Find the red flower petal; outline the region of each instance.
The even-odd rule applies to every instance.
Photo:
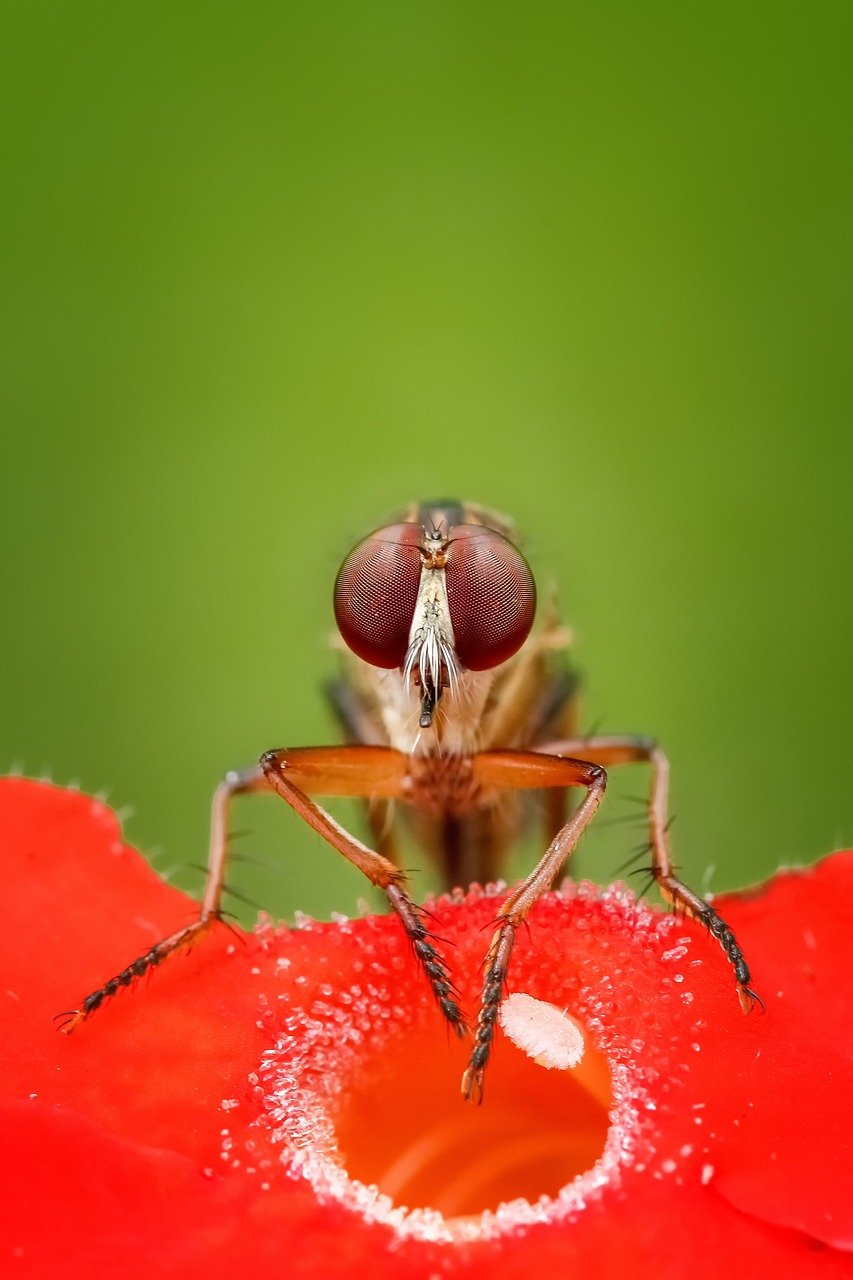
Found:
[[[585,1023],[614,1075],[615,1110],[609,1131],[600,1105],[568,1074],[543,1071],[501,1037],[489,1069],[486,1106],[474,1109],[457,1100],[465,1047],[448,1043],[396,920],[380,917],[236,939],[222,928],[187,958],[171,960],[137,996],[123,995],[69,1038],[56,1034],[50,1019],[188,918],[193,907],[121,844],[115,820],[101,804],[49,787],[12,779],[0,786],[0,835],[10,922],[0,938],[4,1046],[0,1090],[3,1123],[0,1258],[14,1260],[17,1275],[223,1276],[258,1266],[285,1276],[349,1277],[359,1265],[372,1276],[563,1274],[570,1266],[600,1276],[748,1275],[774,1268],[783,1276],[851,1276],[853,1172],[847,1129],[853,1075],[850,1009],[839,996],[851,954],[849,910],[853,857],[839,854],[814,872],[781,876],[763,893],[727,900],[721,908],[746,948],[768,1007],[766,1016],[742,1017],[720,949],[698,929],[638,905],[622,890],[551,895],[537,909],[513,959],[511,987],[568,1008]],[[436,932],[457,944],[449,957],[470,1009],[496,899],[436,903]],[[539,1206],[525,1202],[472,1221],[403,1213],[345,1176],[337,1157],[353,1175],[395,1186],[398,1197],[433,1208],[444,1196],[450,1213],[476,1212],[516,1189],[533,1197],[588,1169],[555,1198]]]
[[[853,855],[837,853],[814,868],[777,876],[762,893],[726,899],[719,908],[745,936],[767,975],[767,1013],[756,1053],[762,1055],[751,1072],[732,1081],[731,1106],[741,1122],[722,1147],[717,1188],[738,1208],[772,1222],[797,1229],[838,1248],[853,1249],[853,1154],[851,1150],[851,1099],[853,1095],[853,1008],[848,991],[853,955]],[[761,1088],[750,1087],[760,1071]]]

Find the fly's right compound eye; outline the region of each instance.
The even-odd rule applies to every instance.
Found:
[[[339,630],[348,647],[362,659],[375,666],[388,669],[402,666],[405,659],[420,584],[422,531],[419,525],[409,523],[388,526],[373,532],[355,547],[345,559],[336,579],[334,594],[334,611]]]

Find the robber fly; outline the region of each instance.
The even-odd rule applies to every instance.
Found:
[[[427,916],[410,897],[397,854],[396,829],[402,812],[439,865],[446,886],[495,879],[524,813],[521,792],[544,791],[548,846],[532,872],[510,892],[500,908],[484,966],[484,979],[470,1058],[461,1083],[464,1098],[480,1100],[517,929],[556,879],[603,799],[607,766],[644,761],[652,767],[648,818],[652,876],[665,900],[699,922],[718,940],[734,972],[738,996],[745,1013],[757,999],[743,953],[731,931],[715,910],[674,875],[667,837],[668,761],[653,740],[638,736],[576,736],[576,681],[566,664],[567,634],[550,605],[537,633],[533,633],[536,587],[509,520],[476,505],[451,501],[418,504],[362,539],[344,559],[334,587],[334,609],[344,655],[345,677],[330,685],[330,699],[348,745],[267,751],[255,768],[229,774],[214,794],[207,880],[197,919],[149,949],[68,1013],[62,1030],[70,1032],[114,995],[178,950],[199,940],[220,917],[227,856],[230,801],[239,794],[274,791],[382,892],[400,921],[444,1019],[460,1037],[469,1034],[446,963],[431,936]],[[312,796],[354,796],[365,800],[375,849],[354,838]],[[572,813],[567,810],[567,789],[581,788],[584,796]]]

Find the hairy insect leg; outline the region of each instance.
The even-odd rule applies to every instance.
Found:
[[[652,770],[651,794],[649,804],[649,826],[652,864],[650,870],[663,898],[672,906],[698,922],[718,941],[734,972],[739,1002],[744,1012],[749,1012],[757,1003],[763,1007],[761,999],[751,986],[751,974],[743,952],[732,931],[714,908],[677,877],[672,861],[668,833],[669,822],[668,811],[669,760],[653,739],[641,736],[596,736],[585,739],[566,739],[535,748],[550,755],[574,755],[580,753],[589,760],[607,767],[627,763],[648,763]]]
[[[484,965],[485,973],[473,1050],[462,1079],[463,1098],[482,1102],[484,1074],[494,1039],[495,1025],[502,1000],[517,929],[540,897],[549,890],[600,804],[606,785],[606,773],[598,764],[580,760],[543,756],[534,752],[483,752],[473,759],[476,780],[485,788],[514,789],[537,789],[580,786],[586,788],[585,799],[557,834],[532,872],[508,897],[498,913],[498,921]]]
[[[456,1000],[446,964],[433,942],[423,912],[408,896],[404,873],[392,862],[351,835],[329,813],[310,798],[310,794],[345,796],[382,802],[402,797],[408,770],[408,757],[388,747],[355,746],[270,750],[261,759],[261,767],[269,784],[313,829],[379,888],[400,920],[444,1018],[458,1036],[467,1034],[467,1023]]]
[[[61,1032],[70,1033],[112,997],[164,962],[168,957],[183,948],[192,946],[206,934],[221,914],[221,900],[228,854],[228,820],[231,801],[236,795],[269,790],[268,784],[260,768],[256,766],[244,771],[232,771],[217,788],[212,801],[210,841],[206,882],[198,917],[188,925],[156,943],[117,974],[85,997],[78,1008],[58,1016]]]

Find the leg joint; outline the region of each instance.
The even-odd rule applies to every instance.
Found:
[[[607,784],[607,771],[603,766],[595,764],[589,764],[588,787],[604,790]]]
[[[259,764],[262,771],[266,776],[280,772],[282,767],[281,759],[282,753],[279,749],[273,749],[264,752],[260,757]]]

